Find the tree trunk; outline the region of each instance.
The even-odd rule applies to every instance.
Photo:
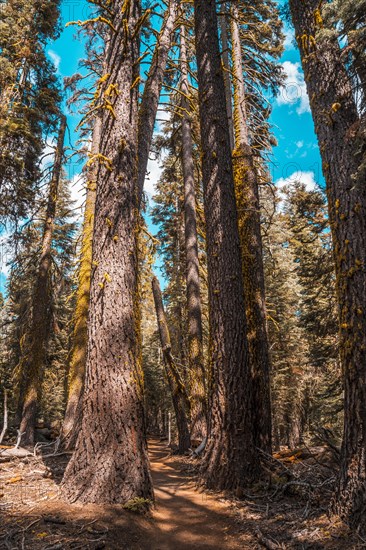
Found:
[[[43,370],[45,366],[46,352],[51,320],[51,290],[50,285],[51,249],[58,195],[59,184],[61,175],[64,152],[64,141],[66,129],[66,117],[62,116],[60,126],[52,176],[49,189],[45,223],[43,231],[41,255],[32,298],[32,319],[26,339],[26,344],[22,361],[22,367],[24,374],[24,398],[20,428],[23,445],[33,445],[35,438],[35,430],[38,404],[41,397],[41,390]]]
[[[235,148],[233,155],[235,185],[239,222],[239,227],[242,257],[242,265],[248,333],[253,397],[253,430],[255,446],[271,455],[272,449],[272,432],[270,382],[270,360],[265,295],[264,271],[259,198],[258,176],[254,163],[253,152],[249,142],[249,131],[247,121],[246,97],[243,76],[243,65],[237,5],[235,1],[231,6],[231,29],[234,84],[234,116]]]
[[[162,28],[158,38],[141,101],[139,112],[138,131],[138,197],[139,205],[142,199],[144,184],[149,157],[149,154],[153,136],[154,128],[167,61],[173,37],[174,29],[180,3],[179,0],[169,0]]]
[[[188,451],[191,446],[190,434],[188,426],[187,413],[189,409],[189,402],[184,385],[171,353],[171,341],[163,303],[161,291],[158,279],[155,276],[152,281],[152,289],[153,293],[160,339],[163,354],[166,373],[169,385],[171,391],[173,404],[176,417],[179,444],[178,451],[181,455]]]
[[[100,168],[98,174],[93,243],[93,264],[88,327],[88,343],[82,421],[74,454],[66,470],[63,482],[63,493],[70,502],[125,503],[137,497],[152,500],[153,494],[147,453],[142,372],[140,350],[137,241],[139,226],[137,183],[137,143],[138,87],[134,85],[139,73],[139,58],[140,4],[139,0],[131,0],[126,10],[123,0],[112,3],[115,8],[113,22],[115,30],[111,31],[106,53],[107,85],[115,85],[114,102],[104,111],[99,152]]]
[[[83,228],[81,255],[78,277],[78,285],[74,318],[74,326],[68,385],[68,398],[62,430],[63,444],[64,449],[71,449],[75,447],[76,440],[81,423],[82,401],[82,393],[84,385],[87,343],[87,326],[89,307],[92,264],[92,247],[96,193],[96,186],[98,174],[98,153],[101,135],[101,119],[97,116],[93,132],[92,141],[87,178],[87,189]]]
[[[258,462],[254,448],[251,426],[252,412],[250,408],[251,379],[250,375],[243,285],[242,279],[240,246],[228,123],[225,106],[225,92],[220,55],[217,24],[216,5],[215,0],[195,0],[195,20],[198,75],[205,212],[207,228],[208,278],[210,321],[210,354],[211,380],[209,412],[208,439],[202,473],[203,479],[209,487],[241,491],[248,481],[256,477],[258,470]]]
[[[347,72],[342,62],[338,42],[328,37],[320,38],[318,32],[320,24],[318,0],[310,0],[305,3],[300,0],[290,0],[290,7],[302,61],[309,98],[323,162],[323,170],[326,181],[330,222],[333,236],[339,310],[341,360],[344,374],[345,406],[344,435],[342,449],[342,461],[339,482],[333,504],[333,510],[354,527],[359,526],[365,532],[366,518],[366,385],[365,381],[366,349],[366,189],[364,183],[352,178],[356,172],[361,159],[355,146],[359,120]]]
[[[207,434],[205,375],[203,352],[202,314],[199,265],[196,206],[192,132],[191,128],[188,75],[188,67],[186,46],[185,28],[182,24],[180,37],[181,43],[181,60],[182,122],[182,161],[185,201],[184,206],[185,228],[186,283],[187,295],[188,341],[189,384],[191,399],[191,433],[193,439],[203,439]]]
[[[228,33],[227,7],[225,1],[221,6],[221,15],[219,19],[220,24],[220,28],[222,51],[223,71],[225,87],[226,108],[229,126],[230,142],[231,151],[233,151],[235,146],[232,101],[232,88],[230,72],[231,73],[229,48]]]
[[[5,387],[4,389],[4,393],[3,410],[3,426],[2,430],[0,434],[0,445],[2,443],[7,431],[8,427],[8,391]]]

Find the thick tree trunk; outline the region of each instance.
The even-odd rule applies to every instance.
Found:
[[[64,141],[66,129],[66,117],[62,116],[60,126],[52,176],[49,189],[45,223],[43,231],[41,255],[32,298],[32,318],[24,349],[24,355],[21,361],[22,365],[24,381],[24,398],[20,428],[23,445],[33,445],[35,440],[35,430],[38,404],[40,400],[43,370],[45,366],[46,352],[51,320],[51,291],[50,287],[51,249],[58,195],[59,184],[61,175],[64,152]]]
[[[139,72],[140,1],[131,0],[126,10],[123,0],[113,2],[115,16],[106,54],[107,85],[114,85],[117,92],[110,108],[104,112],[99,153],[100,167],[98,175],[93,242],[93,265],[88,328],[88,344],[82,420],[74,454],[66,470],[63,482],[63,493],[69,501],[105,503],[125,503],[137,497],[152,499],[153,495],[146,445],[143,382],[140,353],[137,238],[139,226],[137,186],[137,131],[138,87],[134,85]]]
[[[93,131],[89,165],[87,172],[87,190],[84,216],[82,242],[80,264],[78,276],[78,285],[74,318],[74,326],[68,384],[68,398],[62,430],[63,446],[66,450],[74,448],[81,423],[82,401],[82,393],[84,385],[87,343],[87,326],[89,307],[92,264],[92,247],[96,193],[96,186],[99,166],[98,153],[101,135],[101,119],[97,116]]]
[[[154,128],[167,61],[172,42],[175,24],[177,17],[180,3],[179,0],[169,0],[162,28],[157,40],[157,44],[153,56],[147,79],[142,97],[139,111],[138,132],[138,199],[139,205],[142,199],[144,184],[149,157],[149,154],[153,136]]]
[[[161,291],[158,279],[155,276],[152,281],[152,289],[153,293],[160,339],[163,354],[166,373],[172,396],[172,400],[176,417],[179,444],[178,445],[178,452],[182,454],[188,451],[191,446],[190,435],[188,424],[187,413],[189,410],[189,402],[184,385],[171,353],[171,342],[169,330],[164,309]]]
[[[306,3],[299,0],[290,0],[290,7],[302,61],[309,98],[323,162],[323,170],[326,181],[329,211],[334,247],[339,309],[341,359],[344,373],[345,407],[344,433],[340,479],[333,506],[334,510],[352,526],[359,526],[365,532],[366,520],[366,385],[365,379],[366,357],[366,190],[364,183],[352,178],[360,162],[355,145],[359,120],[347,72],[341,60],[340,49],[337,40],[319,37],[317,26],[321,20],[315,16],[318,11],[319,0],[310,0]]]
[[[255,478],[258,472],[258,462],[254,448],[251,425],[251,381],[249,365],[246,319],[242,278],[240,246],[228,123],[225,106],[225,92],[218,37],[216,6],[215,0],[195,0],[195,20],[198,73],[205,212],[207,227],[208,277],[210,320],[210,346],[211,386],[209,410],[208,440],[202,473],[203,479],[207,485],[218,489],[241,490],[249,480]]]
[[[250,358],[250,363],[252,378],[253,404],[253,429],[255,446],[270,454],[272,450],[272,431],[270,385],[270,360],[266,310],[264,272],[259,199],[258,176],[254,163],[253,152],[249,142],[249,131],[247,121],[246,97],[243,76],[243,67],[238,8],[235,1],[231,6],[231,25],[234,91],[234,115],[235,149],[233,155],[235,186],[239,221],[239,227],[242,256],[242,263]]]
[[[191,399],[191,433],[193,439],[203,439],[207,432],[207,414],[203,349],[202,315],[198,247],[195,186],[194,169],[192,132],[191,128],[187,55],[186,46],[185,28],[182,24],[180,33],[181,47],[182,134],[182,161],[185,201],[184,206],[185,228],[186,283],[187,293],[188,341],[189,384]]]

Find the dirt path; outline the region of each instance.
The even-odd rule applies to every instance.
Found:
[[[150,456],[156,501],[156,509],[153,514],[155,529],[154,546],[149,547],[153,550],[210,549],[234,550],[254,547],[243,545],[243,540],[239,541],[237,529],[224,504],[209,495],[198,491],[190,476],[181,471],[179,460],[169,456],[167,449],[159,442],[152,440],[149,445]]]
[[[195,549],[230,550],[257,548],[256,544],[246,544],[245,537],[238,532],[238,526],[224,503],[196,489],[193,477],[187,472],[191,467],[187,460],[172,456],[164,443],[152,439],[149,448],[156,499],[156,504],[151,514],[145,516],[126,511],[121,505],[108,506],[68,504],[62,500],[59,487],[68,458],[64,456],[51,458],[46,461],[12,462],[0,466],[0,549],[53,550],[189,550]]]
[[[0,464],[0,550],[210,550],[258,550],[265,547],[282,548],[289,550],[352,550],[366,547],[363,540],[352,536],[339,520],[329,519],[326,514],[327,501],[315,502],[316,492],[310,501],[307,492],[269,499],[267,493],[242,502],[221,500],[218,496],[205,493],[196,488],[192,468],[196,463],[181,457],[171,455],[165,444],[157,440],[150,440],[149,449],[156,500],[156,506],[150,515],[141,515],[126,511],[121,505],[71,505],[62,500],[59,487],[69,456],[62,455],[42,460],[30,459]]]

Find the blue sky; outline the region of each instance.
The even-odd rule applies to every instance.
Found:
[[[296,179],[303,181],[309,189],[314,187],[315,182],[323,186],[324,182],[321,171],[321,161],[302,73],[299,54],[295,45],[291,29],[286,28],[286,34],[285,51],[280,61],[283,65],[286,75],[286,82],[278,97],[272,99],[273,111],[270,120],[274,128],[274,133],[278,141],[278,146],[274,149],[270,168],[273,181],[280,187],[290,183]],[[49,57],[54,61],[61,79],[66,76],[70,76],[78,70],[78,60],[84,56],[83,44],[75,37],[77,26],[64,27],[68,21],[87,20],[90,6],[86,0],[63,0],[62,7],[62,32],[60,37],[47,48]],[[81,165],[74,162],[68,165],[67,169],[68,175],[72,183],[72,190],[73,198],[77,200],[81,210],[84,195],[82,185],[78,176],[81,170]],[[150,177],[146,183],[146,190],[150,196],[161,171],[158,162],[154,161],[149,164]],[[4,292],[7,271],[6,264],[6,257],[2,253],[0,236],[0,291]],[[68,113],[68,123],[72,144],[78,139],[75,131],[79,118]],[[149,230],[154,233],[155,229],[148,218]]]

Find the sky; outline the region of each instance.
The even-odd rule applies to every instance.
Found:
[[[293,30],[286,27],[285,51],[280,61],[286,74],[286,81],[278,96],[272,99],[272,112],[270,120],[278,145],[273,151],[270,167],[273,182],[280,188],[296,180],[304,182],[310,191],[317,183],[323,187],[324,182],[321,170],[321,161],[312,119],[298,51],[294,42]],[[62,35],[47,47],[47,54],[56,66],[60,79],[78,72],[78,60],[84,56],[83,43],[76,38],[77,27],[65,25],[71,21],[88,19],[89,7],[87,0],[62,0]],[[72,196],[77,203],[81,215],[84,198],[83,184],[79,175],[83,166],[71,161],[66,168],[71,184]],[[160,175],[160,167],[158,161],[151,161],[148,168],[150,174],[144,188],[150,198],[154,192],[154,187]],[[6,264],[7,258],[2,240],[6,237],[0,235],[0,291],[4,293],[8,268]],[[69,132],[67,138],[73,145],[77,139],[75,130],[80,118],[67,112]],[[153,226],[149,216],[146,217],[150,232],[157,233],[157,228]],[[160,113],[159,117],[164,119],[164,113]]]

